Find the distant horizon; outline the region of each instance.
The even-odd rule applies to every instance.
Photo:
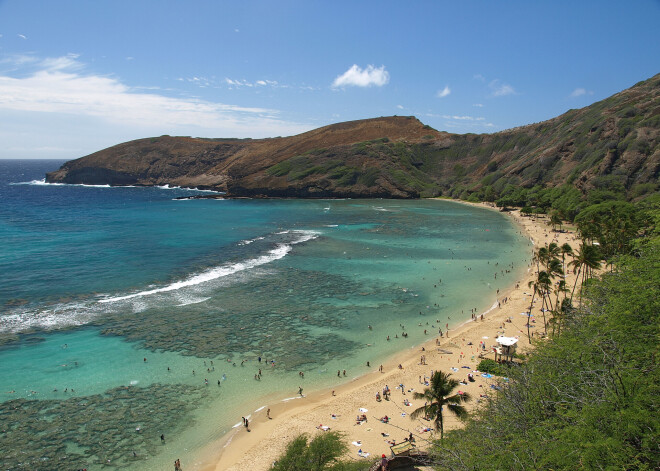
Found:
[[[655,28],[660,21],[660,2],[641,0],[632,8],[621,2],[529,2],[518,0],[504,4],[451,2],[423,0],[413,6],[390,0],[320,4],[301,0],[256,1],[247,3],[193,2],[162,5],[158,0],[101,2],[45,2],[37,9],[29,2],[6,0],[0,6],[0,158],[78,158],[123,142],[162,134],[216,138],[261,138],[294,135],[334,123],[379,116],[412,115],[439,131],[480,134],[497,132],[544,121],[602,100],[658,73],[660,48],[643,46],[657,43]],[[602,26],[615,23],[618,34]]]

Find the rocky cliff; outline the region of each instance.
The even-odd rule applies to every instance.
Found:
[[[556,186],[568,183],[584,190],[612,186],[629,191],[642,186],[648,191],[657,191],[660,166],[659,130],[660,126],[660,74],[609,98],[582,109],[569,111],[551,120],[493,134],[453,134],[436,131],[413,117],[386,117],[334,124],[291,137],[266,139],[210,139],[164,136],[127,142],[66,163],[57,171],[47,174],[47,182],[125,185],[174,185],[224,191],[233,196],[268,197],[355,197],[412,198],[441,195],[464,196],[478,191],[481,196],[496,195],[506,186]]]

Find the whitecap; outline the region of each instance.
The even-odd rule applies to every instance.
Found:
[[[248,245],[259,240],[263,240],[266,238],[262,236],[261,237],[257,237],[253,239],[249,239],[240,241],[239,240],[238,245]]]
[[[72,184],[62,183],[46,182],[44,177],[44,179],[34,180],[27,182],[18,182],[10,183],[10,185],[21,185],[44,186],[76,186],[80,187],[103,188],[112,188],[109,184],[98,185],[88,184]]]
[[[181,303],[176,305],[178,307],[201,303],[211,299],[211,297],[205,297],[199,298],[191,297],[185,298],[187,297],[183,297],[183,299]]]
[[[0,332],[8,332],[15,333],[35,328],[50,329],[84,325],[105,314],[116,312],[118,308],[125,312],[136,313],[144,311],[152,307],[155,303],[147,296],[159,294],[171,296],[168,304],[182,306],[204,302],[210,299],[208,292],[202,284],[234,275],[230,280],[239,281],[242,277],[241,273],[247,274],[261,266],[283,258],[292,250],[295,245],[318,237],[318,232],[295,230],[282,232],[279,234],[290,234],[286,242],[280,242],[271,250],[259,256],[238,262],[224,264],[193,274],[188,277],[164,286],[151,284],[142,291],[126,294],[108,294],[88,299],[43,306],[29,306],[17,307],[8,312],[3,313],[0,317]],[[123,303],[116,305],[111,304],[120,301]],[[183,288],[187,288],[182,291],[177,291]]]
[[[264,255],[251,259],[240,262],[223,265],[209,269],[183,280],[177,281],[168,285],[161,287],[130,294],[101,299],[99,299],[99,303],[108,303],[127,300],[140,297],[161,293],[171,292],[182,288],[191,287],[258,267],[267,264],[285,257],[292,249],[294,245],[314,239],[318,237],[318,233],[314,231],[296,230],[290,231],[282,231],[277,233],[278,235],[287,234],[295,234],[299,236],[287,244],[281,243]]]

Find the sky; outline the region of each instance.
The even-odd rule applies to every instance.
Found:
[[[167,134],[200,137],[260,138],[292,135],[337,122],[393,115],[414,116],[436,129],[455,133],[490,133],[549,119],[571,109],[590,105],[660,72],[660,0],[541,1],[287,0],[250,1],[146,0],[0,0],[0,158],[46,158],[73,159],[128,140]]]

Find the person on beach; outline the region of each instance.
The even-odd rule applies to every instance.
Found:
[[[268,407],[266,414],[268,419],[272,419],[272,417],[270,417],[270,413],[271,409],[269,408]]]
[[[302,397],[303,395],[303,389],[300,385],[299,388],[298,394]]]
[[[382,454],[382,456],[380,466],[380,470],[383,471],[387,471],[388,467],[388,460],[385,454]]]

